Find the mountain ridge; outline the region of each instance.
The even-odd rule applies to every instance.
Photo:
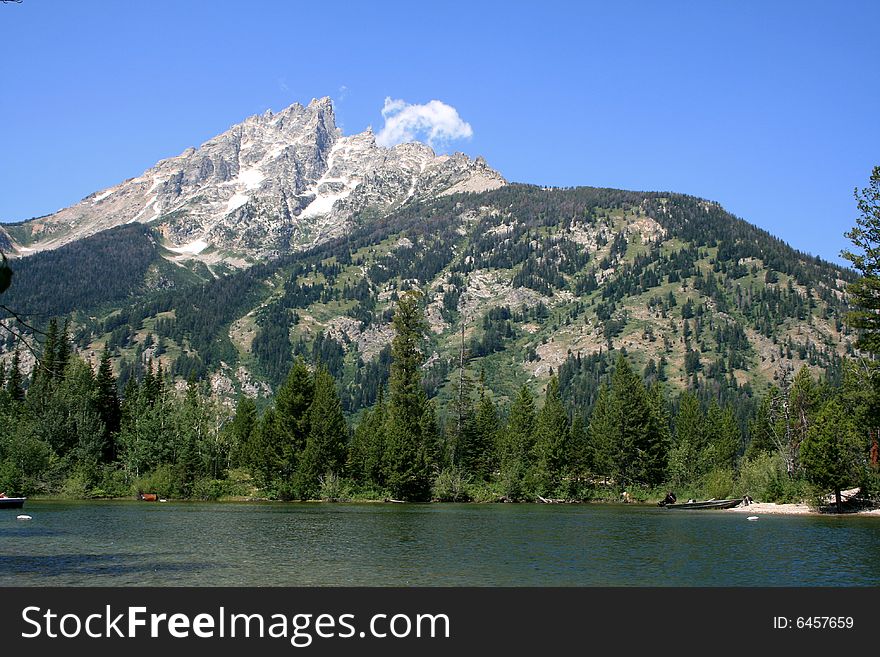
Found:
[[[160,161],[140,175],[91,194],[75,204],[51,214],[5,227],[1,233],[7,250],[20,257],[52,249],[112,227],[135,222],[156,225],[168,248],[181,260],[196,258],[211,264],[221,262],[241,267],[265,256],[299,250],[344,233],[351,228],[354,215],[369,209],[380,213],[409,202],[445,193],[488,190],[507,182],[481,158],[473,160],[462,154],[436,155],[430,147],[419,143],[400,144],[388,149],[378,146],[371,130],[345,137],[336,126],[332,101],[327,97],[312,100],[307,107],[296,103],[279,112],[253,115],[200,145]]]
[[[409,289],[420,289],[428,333],[425,344],[425,390],[442,401],[455,394],[452,373],[464,357],[466,374],[505,398],[524,382],[537,389],[554,373],[570,403],[591,404],[612,351],[625,351],[644,375],[748,405],[756,391],[784,377],[786,369],[805,365],[831,379],[839,375],[841,358],[854,352],[854,337],[842,323],[851,271],[796,250],[771,234],[725,211],[717,202],[673,192],[644,192],[590,187],[548,188],[508,182],[479,158],[439,155],[419,142],[379,148],[372,130],[345,137],[337,127],[328,98],[250,117],[219,135],[113,187],[93,193],[69,209],[0,230],[0,248],[18,245],[15,282],[3,300],[22,311],[69,317],[77,350],[93,360],[108,346],[121,380],[141,376],[151,360],[160,361],[182,386],[189,378],[206,380],[221,397],[272,394],[298,355],[326,364],[338,380],[346,411],[354,414],[373,403],[386,378],[395,301]],[[7,362],[16,345],[8,338],[3,347]]]

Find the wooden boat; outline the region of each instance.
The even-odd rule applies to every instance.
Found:
[[[8,508],[13,509],[22,508],[25,500],[28,499],[23,497],[19,498],[11,497],[0,497],[0,509]]]
[[[725,499],[719,500],[713,499],[704,501],[700,501],[666,504],[664,508],[671,509],[700,510],[705,509],[729,509],[741,504],[743,500],[741,498],[737,499]]]

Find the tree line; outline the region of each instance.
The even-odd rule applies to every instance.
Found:
[[[647,500],[671,489],[680,495],[722,497],[748,494],[761,499],[791,499],[809,496],[811,483],[837,490],[848,484],[877,490],[868,432],[876,396],[856,363],[846,360],[841,386],[816,381],[806,367],[765,394],[744,433],[731,405],[701,404],[696,392],[687,390],[672,400],[662,381],[642,378],[620,351],[597,387],[588,414],[563,398],[558,375],[550,377],[539,399],[524,385],[505,410],[482,380],[476,383],[459,371],[458,393],[445,409],[437,409],[423,382],[426,326],[420,294],[412,291],[400,296],[394,317],[388,381],[352,430],[347,421],[336,380],[317,350],[311,367],[298,355],[271,404],[260,413],[253,399],[241,398],[232,414],[193,379],[180,391],[161,364],[147,363],[140,377],[131,376],[119,396],[109,351],[104,350],[96,369],[72,351],[67,326],[50,321],[41,356],[29,378],[23,375],[17,351],[10,366],[0,368],[0,489],[15,494],[53,493],[76,497],[127,496],[143,490],[170,497],[212,499],[231,495],[285,499],[396,499],[410,501],[508,501],[616,499],[622,491]]]

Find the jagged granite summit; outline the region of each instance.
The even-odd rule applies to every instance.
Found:
[[[438,156],[424,143],[408,143],[386,148],[377,145],[371,129],[346,138],[336,126],[331,99],[322,97],[304,106],[297,103],[278,113],[268,112],[250,117],[202,145],[161,161],[138,177],[90,195],[77,204],[26,223],[25,238],[11,245],[20,256],[56,247],[118,225],[135,222],[155,224],[167,242],[166,246],[181,257],[212,253],[217,260],[234,260],[243,256],[260,257],[311,246],[346,233],[357,213],[369,208],[384,213],[411,201],[465,191],[482,192],[504,186],[507,182],[481,158],[472,160],[462,153]]]

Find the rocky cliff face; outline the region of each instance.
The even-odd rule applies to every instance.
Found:
[[[54,214],[27,222],[16,234],[15,252],[20,256],[54,248],[111,227],[134,222],[154,224],[167,241],[167,247],[179,257],[200,257],[241,262],[241,255],[256,258],[307,247],[346,233],[356,214],[370,208],[384,213],[412,201],[459,192],[492,190],[507,183],[480,158],[473,160],[462,154],[437,156],[429,147],[419,143],[402,144],[389,149],[378,146],[371,131],[345,137],[336,126],[331,99],[323,97],[304,106],[297,103],[276,114],[271,112],[251,117],[198,147],[188,149],[179,156],[163,160],[138,177],[90,195],[79,203]]]

